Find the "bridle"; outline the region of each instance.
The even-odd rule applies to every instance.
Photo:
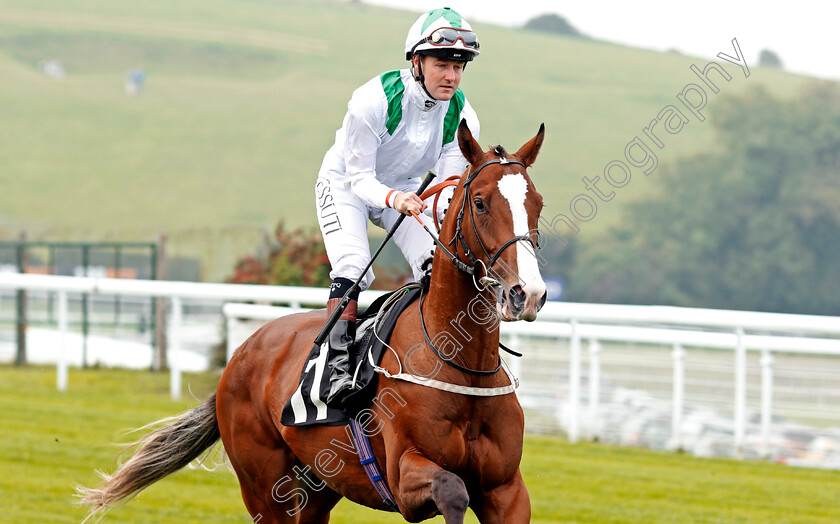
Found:
[[[474,277],[479,266],[483,266],[485,270],[485,277],[489,277],[489,272],[501,256],[505,249],[520,241],[528,241],[535,250],[537,246],[529,235],[535,232],[539,237],[539,230],[533,230],[524,235],[517,235],[507,240],[491,255],[483,242],[475,224],[474,203],[470,193],[470,185],[483,169],[494,164],[507,165],[515,164],[526,168],[525,164],[517,160],[512,160],[502,157],[485,162],[467,176],[463,184],[465,194],[457,217],[455,234],[448,244],[453,247],[455,254],[435,237],[435,242],[452,262],[458,270]],[[475,237],[488,261],[486,265],[471,252],[463,233],[463,221],[467,207],[469,210],[471,223]],[[457,255],[459,242],[469,263],[462,261]]]
[[[476,283],[477,289],[481,292],[485,291],[488,287],[501,285],[499,281],[489,276],[489,272],[502,254],[504,250],[520,241],[528,241],[536,251],[537,246],[530,236],[531,233],[536,233],[539,239],[539,230],[531,230],[525,235],[517,235],[507,240],[491,255],[483,242],[475,224],[474,203],[470,193],[470,185],[483,169],[491,165],[507,165],[516,164],[526,168],[525,164],[517,160],[512,160],[502,157],[485,162],[468,175],[463,184],[464,188],[464,197],[457,217],[455,234],[448,244],[453,247],[454,254],[432,233],[432,238],[445,255],[450,259],[458,270],[472,276],[474,283],[477,270],[480,265],[484,267],[485,276],[480,279],[485,284],[482,288]],[[491,375],[499,371],[502,364],[500,356],[496,368],[492,370],[476,370],[462,366],[443,356],[433,343],[426,328],[423,313],[423,297],[421,293],[421,303],[419,309],[422,330],[427,343],[434,353],[447,364],[463,372],[478,375]],[[463,234],[463,221],[467,207],[469,210],[471,223],[475,237],[488,261],[486,265],[471,252]],[[457,255],[459,242],[470,264],[461,260]],[[505,347],[500,343],[501,348],[516,356],[522,355]]]

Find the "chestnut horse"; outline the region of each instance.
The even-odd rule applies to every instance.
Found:
[[[544,129],[511,156],[500,146],[483,153],[463,121],[458,130],[459,146],[474,170],[459,180],[441,229],[428,291],[400,315],[380,366],[390,373],[379,376],[374,402],[357,417],[370,441],[370,447],[402,517],[414,523],[442,514],[447,524],[462,523],[468,506],[483,524],[513,524],[530,522],[530,501],[519,467],[522,453],[524,416],[513,390],[512,376],[500,368],[498,320],[534,320],[546,296],[535,253],[538,217],[544,202],[524,169],[535,161],[543,141]],[[314,338],[326,320],[324,309],[280,318],[259,329],[237,350],[224,371],[216,393],[198,407],[174,418],[135,444],[139,446],[130,459],[96,489],[79,489],[92,515],[136,493],[152,483],[188,464],[220,439],[238,477],[244,502],[254,521],[269,523],[328,523],[331,510],[342,497],[381,511],[390,509],[366,476],[347,426],[286,427],[280,421],[284,404],[293,394]]]

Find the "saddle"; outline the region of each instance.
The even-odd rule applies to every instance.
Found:
[[[359,311],[357,318],[356,339],[351,353],[355,359],[354,368],[354,388],[339,400],[341,407],[328,406],[325,401],[330,390],[326,343],[319,347],[313,347],[303,367],[298,387],[285,404],[281,416],[281,423],[286,426],[301,426],[322,425],[339,426],[349,424],[351,417],[369,405],[375,394],[378,375],[372,366],[379,364],[386,350],[391,334],[400,314],[420,295],[421,284],[412,283],[377,298],[367,309]]]

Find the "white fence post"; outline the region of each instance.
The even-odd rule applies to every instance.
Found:
[[[672,351],[673,367],[673,375],[672,436],[671,445],[672,449],[678,450],[682,449],[682,421],[684,409],[685,375],[685,355],[686,353],[681,344],[675,344]]]
[[[736,458],[743,458],[746,415],[746,392],[747,358],[746,347],[744,343],[744,329],[739,326],[736,330],[737,343],[736,341],[735,356],[734,419],[734,440],[735,454]]]
[[[522,363],[522,358],[513,356],[510,360],[511,363],[509,367],[514,376],[521,379]],[[519,352],[520,346],[520,339],[518,334],[511,334],[508,338],[508,347],[513,351]]]
[[[588,417],[589,421],[588,430],[588,438],[591,440],[600,440],[599,421],[600,395],[600,359],[601,345],[597,339],[591,338],[589,345],[589,362],[588,393],[589,397],[588,406]]]
[[[576,319],[572,319],[570,323],[571,325],[570,350],[569,372],[568,423],[568,438],[571,443],[576,443],[579,438],[580,429],[579,410],[580,399],[581,353],[581,340],[578,331],[578,323]]]
[[[236,344],[235,331],[237,324],[237,318],[231,315],[226,317],[226,355],[225,364],[227,364],[231,359],[236,349],[237,349]]]
[[[59,351],[59,357],[57,365],[57,390],[61,392],[66,391],[68,382],[67,342],[68,322],[68,302],[67,291],[63,290],[58,292],[58,326],[60,334]]]
[[[181,390],[180,351],[180,333],[183,317],[182,302],[180,297],[174,296],[171,299],[171,316],[169,328],[168,347],[168,356],[167,358],[170,369],[170,395],[173,400],[180,400]]]
[[[761,366],[761,379],[762,383],[761,396],[761,423],[760,446],[760,455],[767,458],[769,451],[768,446],[772,422],[773,371],[774,362],[774,358],[771,352],[763,349],[760,362]]]

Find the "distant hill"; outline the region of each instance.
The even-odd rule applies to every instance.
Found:
[[[524,29],[571,37],[589,38],[583,34],[563,17],[553,13],[536,16],[527,21],[523,26]]]
[[[291,226],[315,224],[313,184],[324,152],[333,140],[352,90],[383,70],[405,67],[401,44],[417,13],[333,0],[299,1],[114,0],[90,4],[61,0],[0,0],[0,236],[10,239],[25,228],[31,238],[96,239],[154,239],[159,231],[169,230],[171,254],[200,257],[205,263],[204,278],[216,281],[230,272],[234,258],[256,248],[263,228],[271,228],[281,219]],[[546,202],[546,217],[569,211],[570,199],[585,190],[580,178],[598,176],[611,160],[623,158],[625,147],[689,83],[700,83],[688,66],[695,64],[702,69],[709,59],[646,51],[601,42],[563,38],[516,29],[478,24],[483,54],[466,69],[462,87],[481,118],[481,143],[518,147],[546,122],[546,145],[531,173]],[[804,79],[773,69],[751,68],[751,76],[745,79],[736,66],[718,60],[734,78],[708,99],[706,111],[713,109],[716,97],[762,84],[775,93],[792,93]],[[711,146],[710,128],[694,119],[657,154],[660,164]],[[642,192],[654,190],[655,176],[635,178],[584,227],[596,232],[619,219],[621,207]],[[124,91],[128,72],[141,69],[146,75],[142,93],[131,96]],[[709,42],[709,56],[733,50],[729,42]],[[44,74],[44,64],[62,66],[64,78]]]

